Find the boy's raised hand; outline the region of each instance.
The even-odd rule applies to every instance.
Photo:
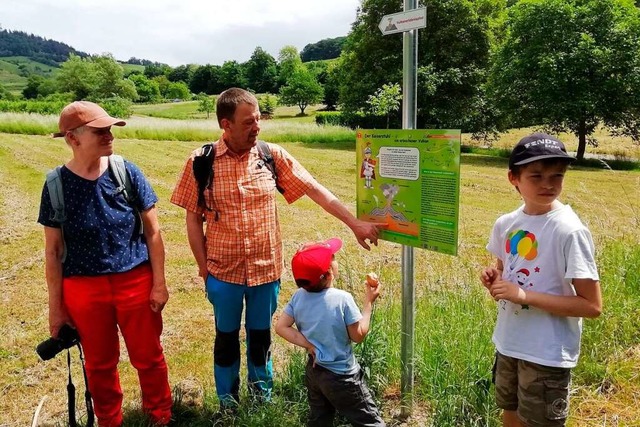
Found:
[[[487,289],[491,291],[491,286],[496,282],[502,280],[501,271],[494,267],[487,267],[482,271],[480,275],[480,279],[482,283]]]
[[[366,300],[372,303],[377,299],[380,294],[380,290],[381,286],[378,276],[374,273],[369,273],[366,277],[365,286]]]

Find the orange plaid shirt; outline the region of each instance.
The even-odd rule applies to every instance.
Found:
[[[193,156],[187,161],[171,197],[171,202],[189,211],[206,215],[206,240],[207,268],[210,274],[225,282],[255,286],[277,280],[281,277],[283,266],[281,232],[278,219],[276,201],[276,186],[271,171],[262,163],[255,145],[249,152],[239,156],[230,150],[221,137],[215,144],[213,191],[205,189],[205,201],[210,210],[198,206],[197,184],[193,172]],[[307,170],[284,149],[274,144],[268,144],[274,159],[279,184],[284,190],[283,196],[288,203],[293,203],[317,183]]]

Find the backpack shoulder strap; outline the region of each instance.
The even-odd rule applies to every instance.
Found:
[[[265,141],[259,140],[258,139],[257,146],[260,158],[262,159],[267,167],[271,172],[276,183],[276,187],[281,194],[284,194],[284,189],[280,186],[278,181],[278,177],[275,165],[275,161],[268,145]]]
[[[208,210],[212,210],[212,208],[207,206],[204,195],[205,190],[208,189],[213,193],[215,147],[214,143],[209,143],[204,145],[194,153],[193,162],[193,172],[197,183],[198,191],[198,206],[206,208]]]
[[[48,172],[46,176],[46,183],[53,210],[50,220],[61,223],[66,222],[66,216],[61,175],[61,166],[59,166]]]
[[[61,173],[62,166],[57,166],[56,168],[48,172],[46,176],[46,183],[53,211],[50,217],[51,221],[59,223],[62,235],[63,247],[62,262],[66,261],[66,253],[67,255],[66,245],[64,242],[64,222],[67,220],[66,215],[63,192]]]
[[[113,154],[108,157],[109,163],[109,167],[116,181],[118,193],[122,193],[126,201],[134,210],[139,218],[139,234],[143,235],[143,224],[141,214],[137,204],[137,200],[136,193],[133,189],[132,183],[129,174],[126,169],[123,156]]]
[[[108,157],[109,163],[109,167],[115,179],[118,186],[117,191],[124,194],[123,195],[129,204],[133,193],[130,179],[125,167],[124,160],[122,156],[113,154]]]

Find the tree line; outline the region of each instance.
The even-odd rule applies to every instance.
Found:
[[[283,46],[277,60],[258,45],[247,62],[226,61],[221,65],[202,65],[190,64],[174,67],[161,63],[133,57],[124,63],[144,66],[143,71],[126,71],[111,54],[91,55],[76,51],[65,45],[20,32],[2,31],[13,42],[0,45],[5,55],[21,55],[35,60],[46,56],[38,62],[54,63],[63,57],[55,78],[36,72],[30,73],[25,69],[28,80],[26,87],[22,90],[22,98],[57,101],[63,98],[74,99],[88,99],[103,103],[115,101],[124,108],[112,110],[112,113],[126,114],[128,102],[154,103],[169,100],[203,99],[203,95],[215,95],[231,86],[241,87],[260,93],[279,94],[278,98],[270,97],[265,105],[269,107],[275,105],[276,99],[288,105],[298,105],[303,113],[307,105],[324,101],[324,85],[329,64],[326,60],[338,57],[345,38],[340,37],[306,45],[300,54],[294,46]],[[15,99],[16,97],[0,86],[0,99]],[[330,95],[327,100],[334,108],[337,101],[337,94],[332,101]],[[316,60],[303,64],[302,57]],[[58,53],[59,46],[66,47]]]
[[[277,94],[278,102],[284,105],[297,105],[303,115],[308,105],[324,102],[331,108],[337,105],[337,89],[325,91],[327,84],[327,75],[331,67],[331,61],[318,61],[303,63],[300,54],[294,46],[286,46],[281,49],[277,59],[260,47],[256,48],[248,61],[241,63],[234,61],[226,61],[221,65],[202,65],[188,64],[173,68],[165,64],[150,61],[141,72],[136,70],[127,72],[113,56],[108,54],[81,57],[72,53],[68,59],[62,63],[54,78],[31,73],[21,96],[26,99],[48,99],[57,101],[62,97],[71,100],[87,99],[99,102],[119,100],[119,104],[124,105],[128,102],[154,103],[166,100],[180,100],[201,99],[207,95],[215,95],[230,87],[240,87],[262,94]],[[10,94],[0,90],[0,98],[9,98]],[[126,111],[116,111],[112,112],[126,115]]]

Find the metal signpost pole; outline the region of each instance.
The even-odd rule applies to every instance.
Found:
[[[414,269],[414,250],[412,246],[402,245],[402,312],[401,359],[402,368],[401,383],[401,417],[406,418],[411,415],[413,407],[414,370],[415,304]],[[417,39],[418,29],[403,32],[403,96],[402,125],[403,129],[416,129],[417,113]],[[404,0],[404,13],[417,8],[417,0]]]
[[[417,8],[417,0],[404,0],[404,11],[383,16],[378,26],[383,35],[388,35],[403,32],[403,96],[402,129],[416,129],[417,115],[417,42],[418,28],[426,28],[426,8]],[[403,245],[401,262],[402,274],[401,363],[402,367],[401,380],[401,417],[406,418],[411,415],[413,408],[414,372],[415,300],[414,275],[414,250],[412,246]]]

